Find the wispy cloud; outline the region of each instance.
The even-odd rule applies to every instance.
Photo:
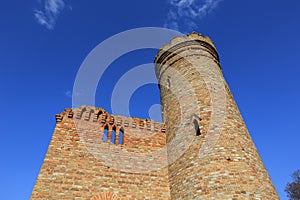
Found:
[[[74,97],[73,96],[74,93],[74,96],[78,96],[82,95],[82,92],[77,92],[73,93],[71,92],[73,91],[69,90],[65,92],[65,95],[70,98]]]
[[[61,11],[65,8],[65,4],[64,0],[44,0],[42,2],[44,6],[45,7],[41,10],[37,10],[39,9],[34,10],[34,15],[38,23],[44,26],[48,29],[51,30],[54,28],[56,21],[57,17]]]
[[[165,22],[165,27],[170,28],[177,30],[179,30],[182,26],[185,30],[189,31],[193,29],[197,28],[196,20],[200,20],[215,9],[222,0],[166,0],[168,1],[170,5],[170,9],[168,13],[167,20],[166,24]]]
[[[72,93],[69,89],[69,91],[66,91],[65,94],[67,97],[72,97]]]

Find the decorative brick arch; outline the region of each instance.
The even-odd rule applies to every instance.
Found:
[[[103,192],[99,194],[98,194],[95,196],[90,199],[92,200],[124,200],[122,199],[113,193],[111,192]]]

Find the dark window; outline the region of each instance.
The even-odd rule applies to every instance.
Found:
[[[196,136],[202,135],[201,134],[199,124],[197,120],[195,118],[194,121],[193,121],[196,134]]]

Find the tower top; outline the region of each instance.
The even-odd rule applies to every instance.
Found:
[[[156,71],[159,69],[161,64],[163,65],[168,59],[175,55],[178,55],[180,52],[188,50],[196,50],[194,49],[204,50],[211,54],[214,60],[219,64],[219,56],[215,45],[213,41],[207,36],[202,36],[201,34],[194,32],[191,33],[185,36],[183,35],[172,38],[170,44],[164,44],[160,50],[155,58],[154,63],[159,65],[156,65]]]

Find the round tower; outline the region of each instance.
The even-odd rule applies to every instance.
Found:
[[[227,84],[222,74],[219,58],[215,45],[209,38],[193,32],[185,37],[177,37],[171,40],[171,44],[163,46],[155,59],[155,69],[160,87],[163,120],[166,126],[168,163],[171,198],[176,199],[279,199],[273,185],[250,136]]]

